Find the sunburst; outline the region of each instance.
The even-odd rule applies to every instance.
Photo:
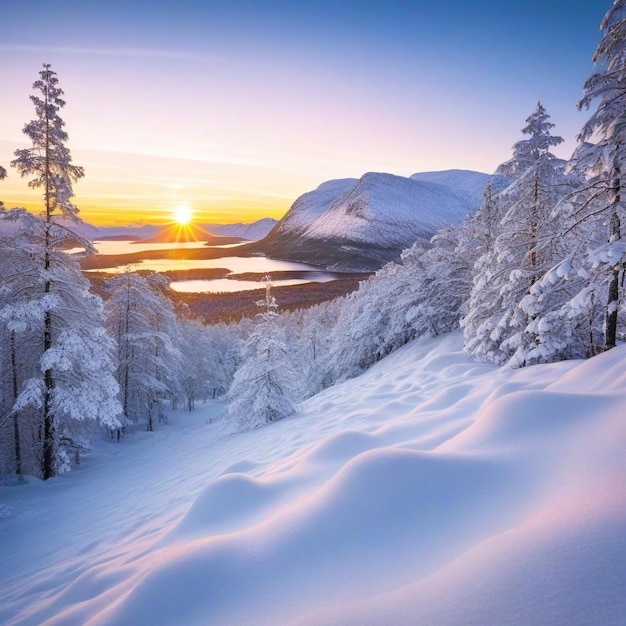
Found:
[[[173,218],[176,223],[181,226],[186,226],[190,224],[193,218],[193,214],[190,208],[187,205],[183,204],[176,208],[173,212]]]

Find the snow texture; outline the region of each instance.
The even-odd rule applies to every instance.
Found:
[[[332,204],[327,211],[306,228],[304,236],[321,239],[329,238],[373,244],[380,246],[406,247],[418,239],[429,239],[435,231],[444,226],[460,222],[472,208],[448,188],[431,183],[426,183],[390,174],[366,173],[356,185]]]
[[[410,178],[418,181],[434,183],[446,186],[460,194],[465,194],[474,207],[474,211],[478,208],[482,201],[486,186],[489,180],[491,180],[494,191],[501,191],[511,183],[511,179],[502,176],[489,174],[468,170],[454,169],[450,170],[427,172],[421,172],[413,174]]]
[[[419,241],[426,243],[441,228],[460,223],[477,210],[488,175],[475,172],[463,172],[455,176],[449,173],[443,178],[445,184],[432,181],[426,174],[424,180],[383,173],[370,172],[357,179],[344,179],[329,181],[298,199],[280,222],[260,244],[260,250],[272,256],[302,261],[343,270],[374,270],[391,260],[399,260],[401,251]]]
[[[626,469],[626,345],[587,361],[572,361],[513,370],[477,362],[462,353],[460,334],[410,343],[360,376],[307,400],[302,414],[254,431],[232,435],[218,417],[224,406],[214,402],[191,414],[180,411],[156,432],[130,434],[122,444],[103,442],[85,458],[79,471],[43,483],[30,479],[24,485],[0,487],[0,509],[11,513],[0,521],[0,622],[4,624],[287,625],[461,625],[623,624],[626,613],[626,486],[623,479]]]

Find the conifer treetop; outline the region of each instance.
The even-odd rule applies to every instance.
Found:
[[[67,103],[62,99],[63,91],[58,85],[58,77],[49,64],[43,64],[43,68],[39,73],[40,79],[34,82],[33,87],[36,93],[29,97],[35,107],[36,117],[24,126],[23,133],[32,141],[32,147],[14,151],[16,158],[11,163],[22,177],[32,177],[28,184],[32,188],[43,188],[46,211],[49,216],[58,209],[64,217],[75,217],[78,213],[78,208],[70,201],[73,196],[72,184],[84,176],[84,168],[72,164],[72,157],[66,145],[68,135],[64,128],[65,124],[58,112]]]
[[[578,138],[581,142],[591,139],[598,132],[603,140],[610,140],[614,131],[612,127],[617,118],[624,116],[626,109],[626,0],[616,0],[601,22],[601,30],[604,35],[593,56],[593,62],[602,67],[601,71],[592,74],[584,84],[584,94],[577,105],[579,110],[589,109],[593,101],[599,100],[598,107],[580,131]]]

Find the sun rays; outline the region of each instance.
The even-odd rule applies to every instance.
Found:
[[[180,204],[173,212],[173,216],[174,220],[177,224],[181,226],[185,226],[189,225],[193,218],[193,214],[190,208],[185,204]]]

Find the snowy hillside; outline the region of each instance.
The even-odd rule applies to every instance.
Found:
[[[102,441],[77,470],[64,477],[0,488],[0,624],[44,624],[256,625],[261,624],[411,626],[416,624],[459,625],[615,625],[624,623],[626,566],[626,346],[592,359],[512,370],[479,363],[462,353],[459,334],[409,344],[357,378],[329,389],[306,402],[303,414],[248,433],[230,434],[218,418],[222,405],[210,404],[193,413],[178,412],[154,433],[131,433],[121,444]]]
[[[435,231],[444,226],[461,221],[473,208],[459,195],[440,185],[425,183],[389,174],[367,173],[346,193],[337,200],[304,231],[304,236],[315,239],[326,239],[375,245],[382,248],[406,247],[418,239],[429,239]]]
[[[310,225],[330,208],[336,200],[353,189],[359,179],[348,178],[332,180],[323,183],[313,191],[305,193],[298,198],[287,213],[280,221],[272,234],[274,236],[281,236],[303,234]]]
[[[367,173],[360,180],[346,179],[326,182],[314,191],[301,196],[269,236],[258,244],[258,249],[271,256],[303,261],[336,269],[365,270],[379,269],[385,262],[398,259],[401,251],[418,240],[428,241],[439,228],[461,222],[466,216],[475,212],[480,204],[480,198],[476,199],[476,190],[482,184],[483,188],[490,176],[474,172],[467,172],[463,175],[442,178],[446,185],[433,180],[410,178],[381,173]]]
[[[445,186],[457,192],[466,194],[476,210],[481,203],[486,185],[490,179],[495,190],[502,190],[512,181],[504,176],[494,175],[468,170],[451,169],[451,170],[424,172],[420,172],[412,175],[410,178],[417,181],[437,183]]]

